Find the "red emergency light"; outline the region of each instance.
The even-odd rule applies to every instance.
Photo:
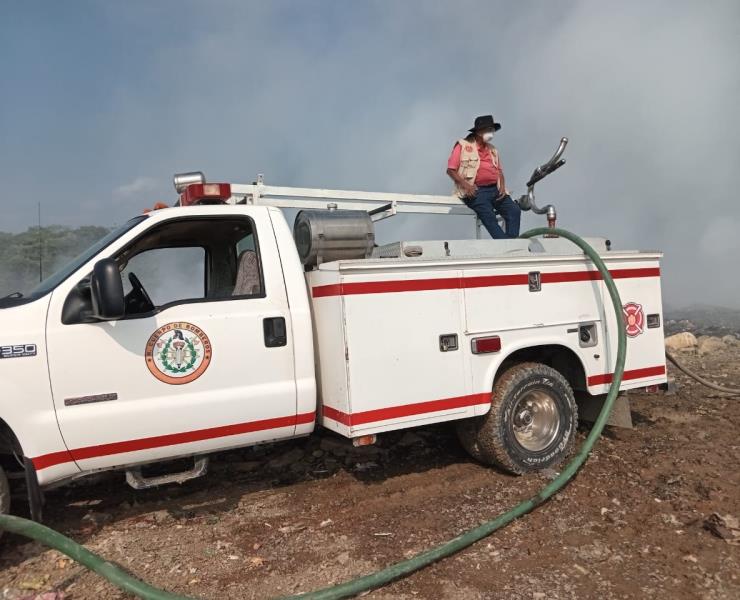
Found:
[[[187,186],[180,196],[180,206],[190,206],[200,204],[225,204],[227,200],[231,197],[231,186],[227,183],[196,183]]]

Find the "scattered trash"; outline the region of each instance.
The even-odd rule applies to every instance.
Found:
[[[39,594],[32,595],[19,598],[19,600],[65,600],[66,596],[64,592],[58,591],[53,591],[49,592],[46,592]]]
[[[662,514],[661,516],[664,523],[668,525],[678,526],[682,525],[675,516],[676,515],[670,514]]]
[[[32,577],[21,581],[19,585],[20,589],[26,590],[37,591],[46,586],[46,584],[50,577],[47,573],[46,575],[38,577]]]
[[[284,534],[296,533],[302,530],[306,529],[307,525],[300,523],[292,525],[285,526],[278,528],[278,531]]]
[[[560,474],[560,472],[552,468],[549,467],[542,470],[541,473],[544,477],[551,481],[557,478]]]
[[[371,461],[366,462],[359,462],[355,464],[354,470],[362,472],[373,469],[378,467],[378,463]]]
[[[259,556],[252,556],[247,559],[248,565],[252,568],[260,568],[264,566],[267,560]]]
[[[715,512],[704,521],[704,528],[716,536],[724,540],[729,544],[734,545],[740,545],[740,523],[737,518],[730,515],[721,515]]]

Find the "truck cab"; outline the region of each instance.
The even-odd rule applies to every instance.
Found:
[[[0,312],[0,329],[9,348],[25,348],[0,360],[0,379],[3,389],[2,417],[6,433],[32,462],[40,485],[90,471],[207,452],[309,434],[315,423],[316,398],[310,313],[301,266],[287,225],[278,208],[260,207],[205,206],[174,207],[133,218],[26,297],[4,300]]]

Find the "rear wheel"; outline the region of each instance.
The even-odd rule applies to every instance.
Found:
[[[507,471],[518,474],[534,471],[557,465],[571,452],[574,443],[577,421],[577,409],[572,389],[565,378],[557,371],[548,366],[538,363],[522,363],[508,368],[494,386],[491,409],[486,415],[458,422],[457,430],[461,443],[471,456],[483,463],[497,466]]]

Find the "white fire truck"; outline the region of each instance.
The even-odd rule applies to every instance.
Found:
[[[7,511],[8,471],[24,471],[33,516],[39,519],[43,488],[105,469],[125,469],[128,482],[138,488],[203,475],[211,452],[309,435],[318,425],[365,445],[384,432],[455,420],[462,444],[477,459],[517,474],[556,465],[572,448],[577,422],[576,394],[598,397],[609,389],[616,352],[615,323],[601,276],[581,251],[563,238],[415,241],[376,245],[373,222],[397,213],[473,214],[458,198],[274,187],[259,180],[251,185],[208,184],[199,172],[176,177],[177,205],[137,216],[106,236],[25,296],[15,294],[0,300],[0,509]],[[623,298],[629,343],[623,390],[665,383],[659,252],[611,249],[609,240],[586,238],[602,254]],[[194,456],[193,468],[183,472],[147,477],[141,465]],[[534,207],[533,183],[561,164],[562,146],[555,158],[535,172],[521,206]],[[300,207],[292,233],[280,208]],[[541,211],[554,221],[553,207]]]

